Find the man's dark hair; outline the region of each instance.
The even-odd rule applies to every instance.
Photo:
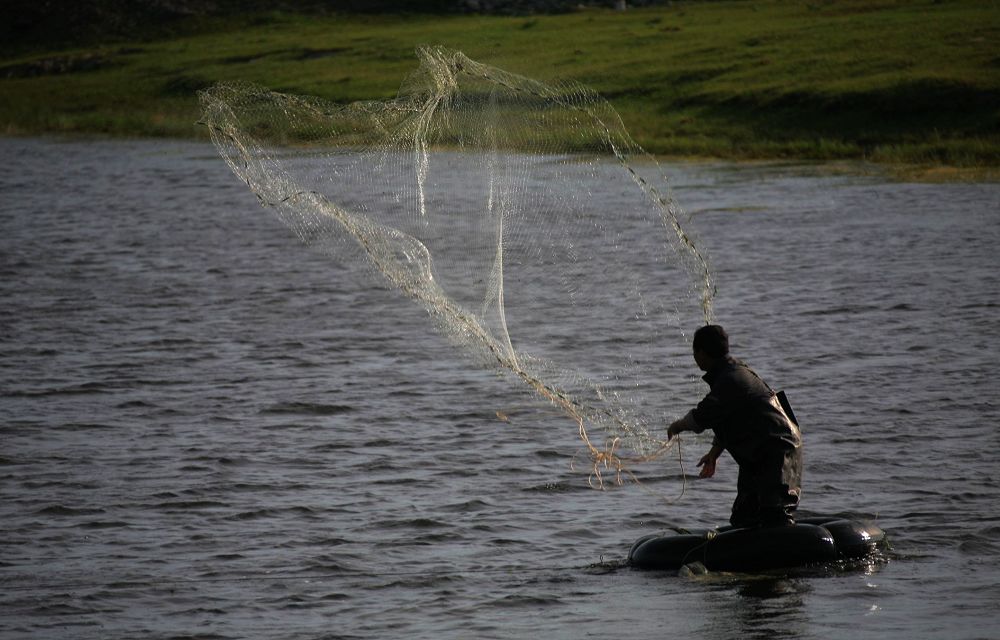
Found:
[[[717,358],[726,356],[729,352],[729,340],[728,335],[721,325],[707,325],[700,328],[695,332],[693,340],[693,349],[702,351],[712,357]]]

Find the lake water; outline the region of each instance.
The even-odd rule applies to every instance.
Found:
[[[716,316],[733,334],[734,351],[791,398],[807,439],[802,511],[874,518],[893,542],[888,561],[846,571],[819,570],[764,576],[707,575],[695,578],[640,572],[619,566],[634,538],[672,526],[707,527],[725,523],[735,490],[735,465],[725,456],[714,480],[691,481],[681,501],[667,505],[654,494],[676,495],[682,483],[676,461],[666,460],[646,485],[598,491],[588,488],[586,468],[570,466],[580,446],[575,426],[457,354],[415,305],[303,247],[265,211],[206,143],[0,140],[0,638],[832,638],[1000,638],[1000,413],[995,368],[1000,346],[1000,184],[903,184],[861,171],[837,174],[821,166],[700,164],[664,167],[713,264],[718,287]],[[677,409],[697,401],[705,388],[687,357],[669,365],[686,373],[682,388],[663,389]],[[684,436],[689,463],[708,447],[708,436]]]

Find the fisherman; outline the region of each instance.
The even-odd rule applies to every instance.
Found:
[[[714,476],[717,460],[723,451],[728,451],[739,466],[737,494],[729,523],[737,527],[794,525],[793,515],[799,501],[802,466],[801,435],[789,409],[783,408],[781,400],[761,378],[745,364],[729,355],[729,341],[727,332],[719,325],[706,325],[696,331],[693,342],[693,354],[697,367],[706,372],[703,378],[710,386],[710,392],[695,408],[669,426],[668,437],[672,438],[684,431],[702,432],[710,428],[715,435],[711,449],[698,463],[701,479]]]

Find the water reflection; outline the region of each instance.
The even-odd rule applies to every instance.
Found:
[[[700,636],[708,638],[797,638],[816,637],[816,617],[821,614],[815,608],[816,598],[823,598],[829,580],[839,577],[874,576],[886,566],[888,558],[881,553],[847,564],[828,564],[763,575],[729,574],[722,573],[682,574],[692,585],[702,585],[707,588],[698,594],[704,601],[702,615],[704,624]],[[879,603],[871,603],[865,615],[872,615],[880,610]],[[866,582],[868,589],[874,588],[871,582]]]
[[[804,596],[813,590],[806,580],[781,577],[764,576],[760,577],[744,577],[728,588],[720,591],[719,606],[712,610],[716,617],[713,624],[717,629],[728,629],[727,637],[754,638],[799,638],[808,635],[809,621],[804,603]]]

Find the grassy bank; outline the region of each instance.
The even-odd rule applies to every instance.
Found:
[[[670,6],[622,12],[591,10],[552,16],[311,16],[275,13],[246,14],[230,19],[194,19],[170,39],[124,40],[65,51],[41,42],[36,49],[0,60],[0,130],[9,134],[60,133],[198,137],[207,133],[194,123],[199,117],[195,91],[221,80],[249,80],[277,90],[318,95],[336,101],[390,98],[417,63],[413,48],[420,44],[438,44],[463,51],[473,59],[543,80],[574,79],[593,88],[610,100],[637,141],[658,154],[732,158],[866,159],[880,162],[990,168],[1000,164],[1000,4],[973,0],[878,1],[818,0],[808,3],[780,1],[678,2]]]

